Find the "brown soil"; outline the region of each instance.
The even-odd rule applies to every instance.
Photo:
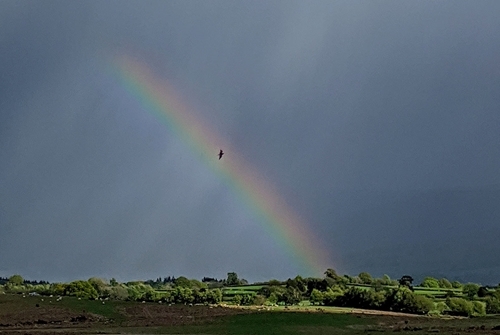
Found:
[[[165,326],[197,323],[211,321],[218,317],[222,316],[239,314],[252,313],[253,310],[229,308],[221,306],[188,306],[184,305],[172,306],[166,306],[151,304],[143,305],[132,305],[123,309],[121,313],[125,315],[127,320],[121,325],[134,327],[149,326]]]
[[[119,322],[102,316],[82,311],[75,311],[53,303],[49,305],[45,303],[26,303],[28,299],[0,302],[0,335],[42,335],[55,334],[60,335],[81,333],[95,333],[103,330],[107,333],[125,329],[149,327],[160,327],[202,323],[212,321],[220,316],[251,313],[251,310],[237,309],[218,306],[163,305],[152,303],[126,303],[116,306],[116,310],[121,317]]]
[[[65,309],[50,306],[50,307],[39,308],[35,307],[26,307],[21,310],[16,310],[4,312],[0,314],[0,330],[4,329],[21,328],[36,328],[60,326],[68,327],[74,325],[83,326],[106,321],[105,319],[100,316],[89,313],[78,313]]]
[[[54,303],[48,304],[39,303],[37,308],[34,300],[26,298],[13,301],[0,301],[0,335],[74,335],[78,334],[119,333],[147,332],[154,333],[156,327],[163,327],[211,322],[222,316],[251,313],[266,311],[270,309],[265,307],[249,307],[169,305],[150,303],[124,303],[116,304],[115,310],[120,317],[118,321],[80,310],[75,310]],[[360,318],[367,318],[373,321],[368,324],[362,324],[349,326],[349,333],[360,334],[371,333],[386,334],[396,332],[410,332],[414,334],[426,334],[438,332],[442,334],[462,334],[475,333],[500,335],[500,317],[487,317],[471,319],[465,318],[447,318],[420,317],[413,315],[380,311],[373,311],[357,309],[336,309],[291,307],[293,308],[279,308],[279,311],[327,313],[350,313],[355,314]]]

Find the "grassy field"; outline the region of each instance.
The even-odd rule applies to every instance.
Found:
[[[362,326],[372,324],[373,320],[362,318],[347,314],[338,314],[338,315],[314,313],[288,312],[268,312],[264,313],[259,313],[224,317],[217,321],[209,324],[201,325],[167,328],[162,330],[169,334],[212,334],[223,335],[227,334],[238,335],[275,335],[298,334],[308,335],[333,334],[349,334],[362,333]],[[357,332],[355,326],[361,326]]]
[[[386,312],[334,307],[300,306],[265,308],[260,307],[246,308],[228,308],[213,306],[191,306],[179,305],[171,306],[155,303],[92,301],[66,297],[59,301],[54,297],[23,297],[19,295],[0,295],[0,334],[5,335],[23,334],[40,335],[54,334],[63,335],[88,334],[184,334],[243,335],[300,334],[304,335],[339,334],[347,335],[364,334],[391,334],[409,331],[413,334],[427,334],[431,333],[456,334],[479,333],[485,335],[500,334],[500,316],[492,316],[477,318],[457,318],[427,317]]]
[[[243,286],[224,287],[222,290],[223,295],[223,299],[224,301],[228,301],[232,300],[235,295],[256,295],[259,290],[263,287],[265,286],[262,285],[241,285]]]

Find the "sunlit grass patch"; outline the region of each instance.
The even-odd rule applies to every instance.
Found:
[[[302,334],[306,335],[329,334],[333,334],[343,330],[349,332],[347,326],[368,324],[372,322],[371,320],[346,314],[328,314],[296,312],[266,312],[259,313],[229,316],[220,318],[213,322],[207,324],[164,328],[165,333],[172,334],[214,334],[223,335],[227,334],[236,335],[248,335],[257,334],[261,335]]]

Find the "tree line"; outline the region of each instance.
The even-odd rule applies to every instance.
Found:
[[[373,278],[369,273],[363,272],[356,276],[339,275],[332,269],[327,269],[322,278],[303,278],[299,276],[282,281],[272,280],[260,284],[261,288],[254,292],[233,295],[229,302],[240,305],[294,305],[305,301],[318,306],[332,306],[384,310],[420,314],[449,314],[475,316],[500,313],[500,289],[482,286],[472,283],[463,284],[457,281],[451,282],[444,278],[440,279],[426,277],[417,288],[443,289],[443,298],[438,300],[430,295],[415,294],[412,277],[407,275],[395,280],[386,275],[380,278]],[[113,278],[109,281],[94,277],[87,280],[78,280],[67,283],[49,283],[45,281],[26,281],[19,275],[3,278],[0,290],[9,293],[72,296],[82,299],[101,299],[193,304],[217,304],[223,301],[225,288],[242,286],[242,293],[247,281],[239,278],[235,272],[230,272],[224,280],[205,276],[201,281],[184,277],[160,277],[155,280],[120,282]]]

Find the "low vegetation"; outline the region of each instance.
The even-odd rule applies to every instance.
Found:
[[[266,306],[329,306],[366,309],[426,315],[481,316],[500,313],[500,289],[496,287],[486,287],[471,283],[450,282],[445,278],[438,279],[430,277],[425,278],[419,285],[414,286],[412,276],[404,276],[395,281],[385,274],[382,278],[374,278],[364,271],[357,276],[339,275],[332,269],[328,269],[323,278],[303,278],[299,276],[283,281],[273,280],[263,283],[250,284],[233,272],[229,273],[226,279],[219,280],[214,278],[205,277],[201,281],[184,277],[169,277],[152,280],[121,283],[113,278],[109,280],[93,278],[65,283],[50,283],[24,280],[20,275],[14,275],[9,278],[0,278],[0,294],[37,295],[51,297],[73,297],[80,300],[126,301],[155,302],[161,304],[210,305],[221,304],[251,306],[249,305]]]

